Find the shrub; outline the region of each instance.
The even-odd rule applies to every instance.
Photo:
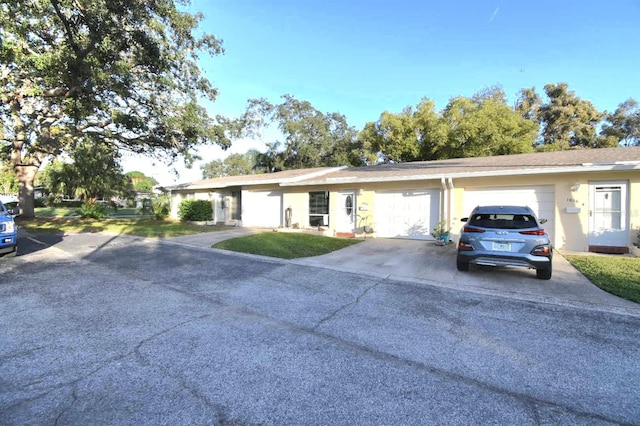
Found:
[[[104,205],[93,202],[85,203],[80,207],[79,213],[82,218],[88,218],[99,219],[104,218],[107,214],[107,209]]]
[[[169,215],[170,211],[170,199],[168,195],[161,195],[153,200],[152,206],[152,210],[155,216],[158,220],[166,219]]]
[[[211,202],[206,200],[184,200],[179,207],[179,216],[182,221],[207,221],[212,219],[213,212]]]

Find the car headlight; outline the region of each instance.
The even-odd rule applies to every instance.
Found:
[[[13,233],[15,230],[15,226],[14,222],[9,222],[5,223],[5,232],[9,233]]]

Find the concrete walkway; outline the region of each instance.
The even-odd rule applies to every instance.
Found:
[[[445,247],[435,245],[433,241],[376,238],[371,239],[325,255],[291,260],[269,259],[274,261],[313,266],[363,275],[379,277],[465,291],[551,304],[579,307],[594,310],[640,316],[640,304],[623,299],[606,292],[595,286],[573,267],[560,253],[556,252],[553,261],[554,272],[551,280],[538,280],[533,270],[484,267],[471,267],[469,272],[456,271],[456,251],[453,243]],[[212,244],[223,240],[273,230],[254,228],[236,228],[226,230],[186,236],[168,238],[164,240],[174,244],[211,249]],[[241,254],[250,258],[256,256]]]

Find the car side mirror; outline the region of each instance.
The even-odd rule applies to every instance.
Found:
[[[540,219],[539,222],[540,224],[544,224],[548,222],[548,220],[546,219]]]
[[[15,207],[9,210],[9,214],[12,216],[18,216],[20,213],[20,209],[19,207]]]
[[[466,222],[470,219],[467,217],[463,217],[465,218],[461,218],[460,221],[462,222]]]

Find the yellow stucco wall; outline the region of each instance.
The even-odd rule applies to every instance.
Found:
[[[454,179],[454,210],[453,222],[458,224],[461,218],[470,213],[463,211],[464,201],[464,189],[471,189],[505,187],[550,185],[554,186],[555,213],[554,218],[555,230],[554,247],[570,251],[588,251],[588,243],[590,212],[590,182],[613,181],[621,181],[628,182],[628,189],[627,206],[629,230],[629,245],[635,240],[635,233],[634,229],[640,226],[640,173],[631,171],[629,172],[612,172],[573,174],[539,175],[532,179],[530,176],[513,176],[498,178],[474,178]],[[580,208],[579,213],[568,212],[566,208]]]
[[[588,251],[590,196],[590,182],[613,181],[627,182],[627,223],[629,230],[629,245],[636,241],[637,231],[640,227],[640,172],[634,171],[574,174],[563,174],[528,176],[515,176],[471,178],[454,178],[452,194],[449,202],[444,198],[440,179],[414,181],[349,184],[336,184],[324,186],[281,187],[277,185],[245,188],[252,191],[271,189],[282,191],[283,195],[282,209],[291,208],[291,224],[303,228],[309,227],[308,193],[312,191],[330,191],[330,224],[327,235],[334,235],[340,206],[338,201],[339,191],[353,190],[356,194],[357,234],[363,236],[363,225],[374,226],[376,208],[375,201],[375,192],[436,189],[442,191],[439,203],[441,219],[448,209],[454,234],[458,231],[461,225],[460,219],[471,213],[464,211],[464,190],[488,188],[551,185],[554,189],[555,210],[553,219],[554,227],[554,244],[556,248],[572,251]],[[172,193],[172,217],[177,218],[177,209],[180,202],[187,198],[186,192],[177,191]],[[209,193],[217,190],[199,190],[191,197],[199,199],[208,199]],[[567,209],[580,208],[579,213],[568,212]],[[230,189],[223,189],[219,191],[230,191]]]

